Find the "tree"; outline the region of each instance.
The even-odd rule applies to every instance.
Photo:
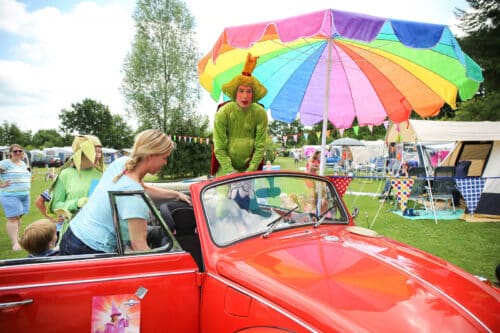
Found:
[[[465,52],[478,62],[478,64],[485,70],[483,72],[485,80],[483,85],[486,92],[493,90],[500,90],[500,3],[496,0],[467,0],[472,10],[466,11],[459,9],[456,10],[456,15],[460,22],[459,27],[462,28],[467,35],[463,38],[459,38],[460,45]]]
[[[191,15],[182,1],[174,0],[139,0],[134,15],[137,29],[131,52],[127,55],[124,66],[124,78],[122,89],[129,107],[128,111],[136,116],[142,126],[149,128],[157,128],[167,133],[172,133],[179,130],[177,125],[184,123],[191,124],[190,128],[198,124],[200,119],[195,116],[194,110],[199,98],[199,87],[197,81],[197,61],[200,57],[194,39],[194,19]]]
[[[113,147],[117,149],[128,148],[132,147],[134,139],[134,135],[131,129],[120,115],[112,115],[112,126],[108,132],[106,137],[107,137],[109,143],[108,147]]]
[[[484,96],[478,96],[471,100],[462,103],[461,107],[456,113],[455,120],[468,121],[498,121],[500,118],[500,91],[495,91],[489,93]]]
[[[304,128],[297,119],[292,122],[288,123],[276,120],[269,122],[268,132],[270,136],[275,137],[283,146],[301,146],[305,143],[304,132]],[[290,140],[289,137],[285,145],[283,137],[286,136],[293,135],[297,133],[297,143],[294,139]]]
[[[32,140],[32,145],[37,148],[56,147],[60,147],[65,145],[63,138],[55,129],[41,129],[34,134]]]
[[[194,20],[183,2],[178,0],[139,0],[133,16],[136,23],[136,33],[132,47],[124,63],[124,79],[121,88],[128,106],[127,111],[138,119],[140,129],[157,128],[166,133],[177,136],[207,137],[208,118],[196,114],[195,107],[199,100],[200,93],[197,78],[197,61],[200,57],[194,38]],[[164,170],[160,173],[160,177],[167,174],[174,175],[197,175],[202,168],[205,174],[209,171],[210,146],[188,143],[178,142],[178,148]],[[198,158],[207,159],[202,161]]]
[[[29,145],[31,141],[31,131],[26,132],[22,132],[15,123],[10,123],[5,120],[0,128],[0,145],[10,145],[15,143],[25,147]]]
[[[60,128],[65,134],[73,136],[79,134],[91,134],[97,136],[105,147],[122,148],[130,147],[132,140],[132,131],[120,116],[111,114],[108,107],[99,102],[87,98],[80,103],[75,103],[71,105],[72,109],[63,109],[60,114],[59,117],[61,123]]]

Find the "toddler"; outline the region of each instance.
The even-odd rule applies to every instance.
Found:
[[[56,226],[53,222],[47,219],[40,219],[29,225],[25,230],[20,240],[20,245],[29,253],[29,257],[37,257],[52,256],[59,253],[54,248],[56,244],[57,240]]]

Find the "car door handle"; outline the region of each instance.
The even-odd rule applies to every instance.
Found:
[[[0,310],[14,307],[24,305],[33,303],[33,299],[29,299],[21,301],[15,302],[0,303]]]

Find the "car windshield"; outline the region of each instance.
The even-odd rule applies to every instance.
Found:
[[[261,235],[266,238],[273,232],[279,230],[306,226],[313,227],[329,223],[344,224],[348,223],[348,217],[342,205],[332,184],[324,179],[312,178],[305,176],[289,175],[285,174],[281,175],[274,174],[255,177],[248,177],[243,180],[222,183],[205,189],[202,194],[202,201],[209,228],[212,238],[217,245],[224,246],[246,238]]]

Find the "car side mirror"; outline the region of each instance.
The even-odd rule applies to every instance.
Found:
[[[352,214],[351,215],[354,220],[359,214],[359,207],[355,207],[353,210]]]

